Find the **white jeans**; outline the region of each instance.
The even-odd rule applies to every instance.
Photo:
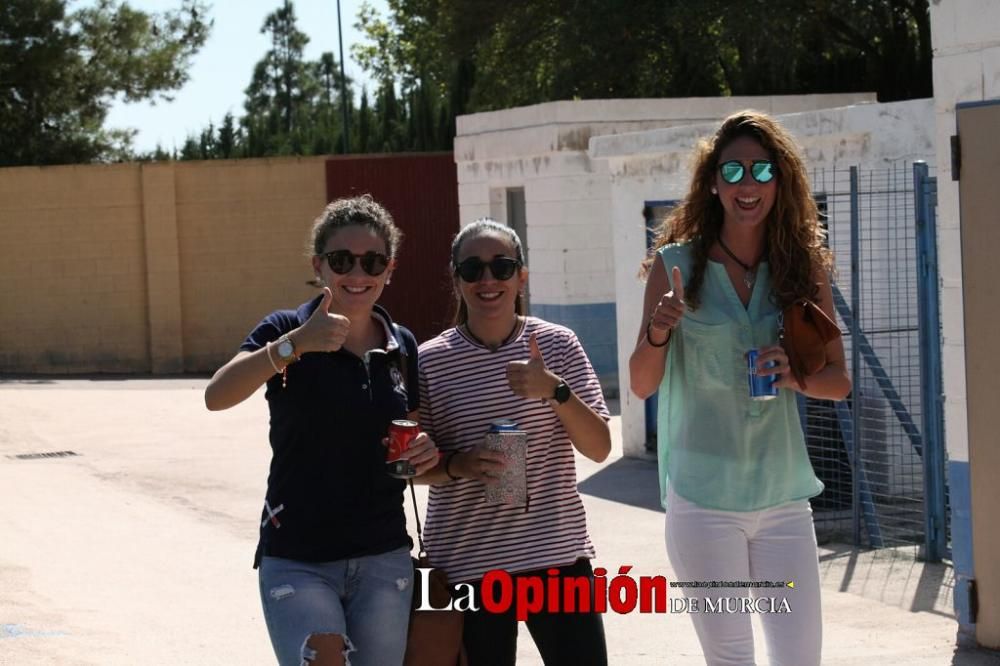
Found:
[[[743,612],[727,613],[705,612],[703,598],[735,597],[775,598],[777,607],[786,598],[790,613],[760,613],[771,666],[819,666],[821,656],[822,624],[817,546],[809,501],[798,501],[759,511],[739,512],[704,509],[678,496],[670,489],[667,501],[665,537],[668,556],[678,581],[794,581],[794,588],[684,588],[685,596],[702,600],[701,613],[690,613],[708,666],[750,666],[754,664],[754,645],[750,614]]]

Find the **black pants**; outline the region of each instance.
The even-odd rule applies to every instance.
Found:
[[[546,666],[607,666],[607,654],[602,616],[598,613],[549,613],[545,611],[528,615],[526,625]],[[513,666],[516,662],[518,623],[513,605],[507,612],[501,614],[489,612],[481,608],[478,612],[465,612],[463,640],[471,666]],[[558,568],[559,577],[588,577],[593,591],[593,571],[589,560],[581,559],[573,564]],[[549,579],[548,569],[512,574],[515,586],[519,577],[537,576],[545,580]],[[483,600],[481,581],[476,585],[476,599]],[[543,608],[548,608],[547,592]]]

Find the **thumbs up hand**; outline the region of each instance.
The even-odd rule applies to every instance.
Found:
[[[529,356],[526,360],[514,361],[507,364],[507,379],[512,391],[519,396],[531,399],[545,399],[552,398],[556,388],[560,381],[559,377],[548,370],[538,344],[536,334],[532,333],[529,340]]]
[[[679,267],[675,266],[672,269],[671,280],[674,288],[662,296],[652,314],[648,324],[648,333],[667,334],[679,324],[686,311],[686,306],[684,300],[684,286],[682,274]],[[656,344],[660,342],[655,340]]]
[[[296,331],[295,340],[296,348],[301,352],[336,351],[340,349],[346,339],[350,326],[350,321],[347,317],[330,312],[329,308],[332,301],[332,293],[328,287],[323,287],[323,299],[308,320]]]

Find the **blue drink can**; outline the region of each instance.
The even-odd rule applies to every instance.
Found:
[[[759,353],[759,349],[752,349],[747,352],[748,373],[749,395],[752,400],[771,400],[778,396],[778,388],[774,386],[777,375],[757,375],[756,364]]]

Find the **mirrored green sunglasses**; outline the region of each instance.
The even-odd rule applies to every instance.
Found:
[[[753,160],[750,165],[750,172],[753,179],[759,183],[767,183],[773,180],[777,171],[777,167],[771,160]],[[730,160],[719,165],[719,169],[722,179],[729,184],[737,184],[743,180],[745,173],[745,166],[742,162],[735,160]]]

